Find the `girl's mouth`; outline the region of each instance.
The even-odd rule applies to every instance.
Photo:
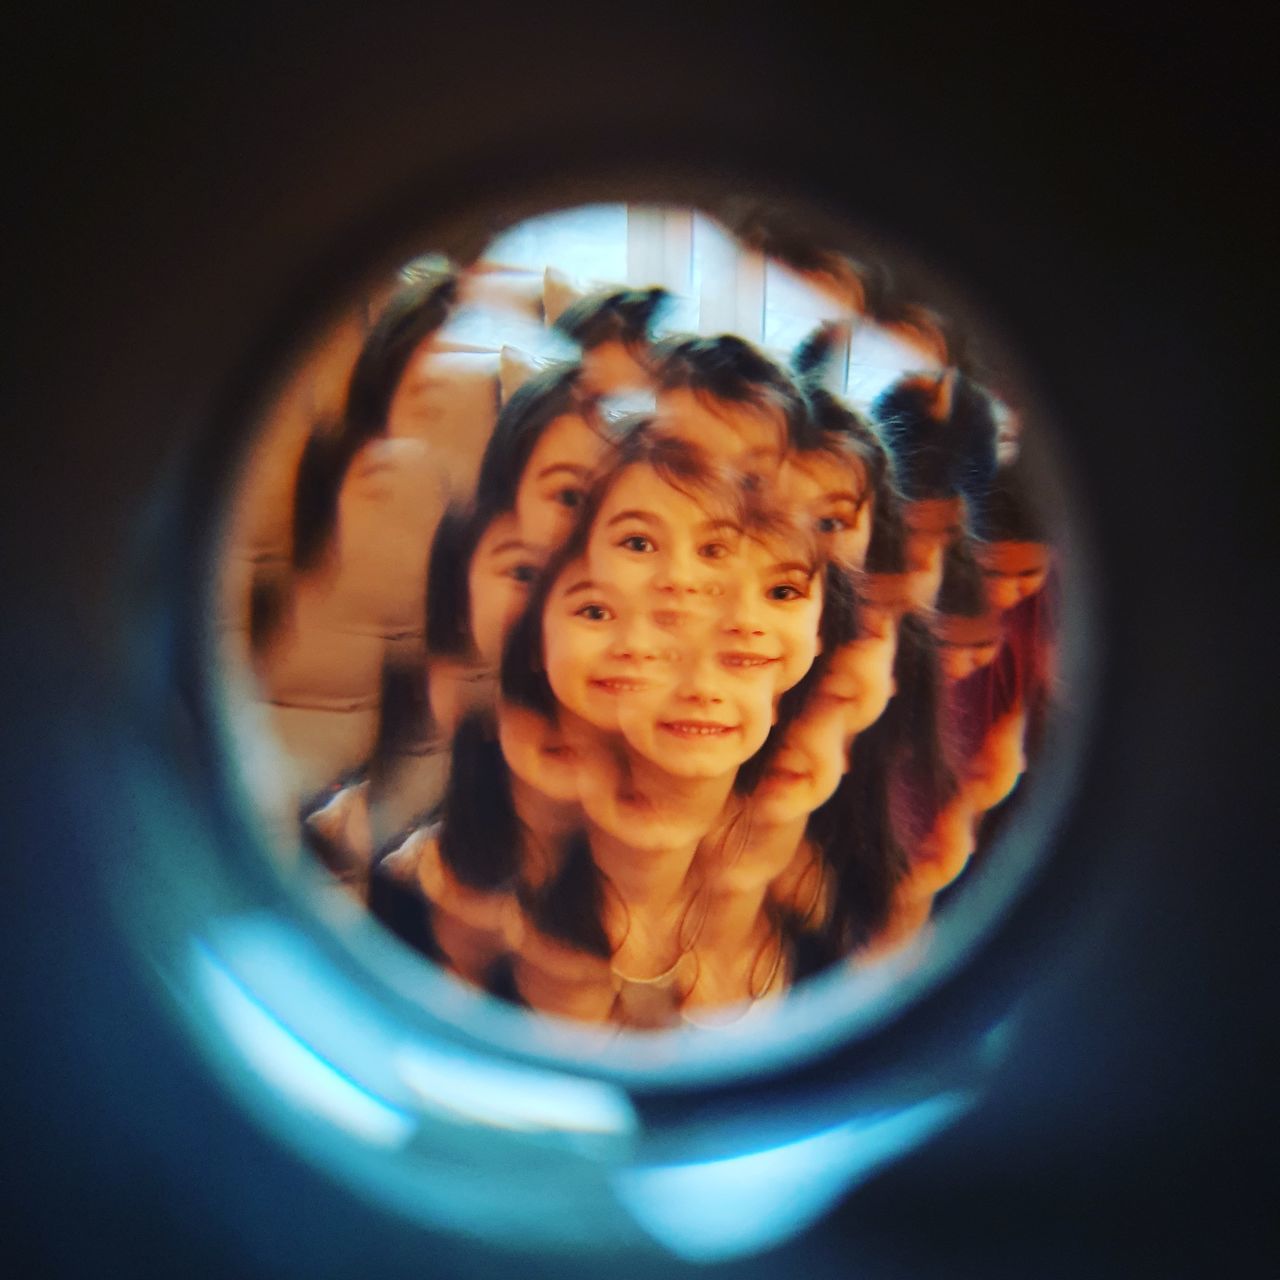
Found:
[[[701,739],[722,739],[736,732],[736,727],[715,722],[694,720],[680,720],[682,721],[659,722],[659,728],[665,732],[679,738],[690,740]]]
[[[722,666],[733,669],[754,669],[764,667],[779,662],[779,658],[762,655],[743,651],[723,652],[717,655]]]
[[[797,784],[809,780],[810,775],[807,771],[776,766],[767,770],[764,776],[766,781],[770,781],[783,785]]]
[[[649,682],[642,680],[623,678],[606,678],[604,679],[594,679],[589,682],[591,686],[611,694],[617,694],[641,691],[648,687]]]

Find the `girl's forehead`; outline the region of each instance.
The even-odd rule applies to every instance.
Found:
[[[732,401],[684,387],[661,390],[657,398],[661,428],[665,434],[674,435],[700,445],[715,454],[727,453],[735,457],[767,454],[776,460],[781,454],[786,438],[786,421],[782,408],[773,404]]]
[[[632,509],[645,513],[699,523],[730,520],[737,524],[735,505],[727,495],[717,495],[711,488],[672,482],[649,462],[634,462],[621,469],[600,507],[596,522],[598,526],[602,518],[612,518],[621,509]]]
[[[607,442],[604,436],[580,413],[571,411],[560,415],[549,421],[543,430],[530,458],[551,453],[571,452],[577,449],[585,449],[591,456],[603,450]],[[584,466],[595,459],[592,457],[571,460],[583,462]]]
[[[786,564],[804,569],[811,574],[817,573],[817,558],[813,537],[808,530],[801,528],[753,528],[748,525],[738,550],[754,567],[763,568],[778,564]]]
[[[1044,543],[1013,541],[1002,541],[977,546],[976,553],[979,562],[989,571],[1005,574],[1014,574],[1041,570],[1047,567],[1049,556],[1049,547]]]
[[[515,512],[501,513],[491,521],[481,536],[476,548],[478,556],[487,556],[510,550],[524,549],[519,540],[519,525]]]
[[[587,557],[583,554],[567,562],[561,569],[551,585],[549,595],[554,598],[562,596],[583,580],[590,580],[589,567]]]
[[[854,455],[840,454],[824,449],[792,452],[785,460],[781,475],[782,484],[799,494],[800,490],[810,490],[809,497],[844,491],[852,492],[860,498],[866,490],[868,479],[866,464]]]
[[[964,513],[964,501],[959,495],[947,498],[921,499],[906,503],[903,509],[904,522],[911,533],[937,533],[946,532],[962,520]]]

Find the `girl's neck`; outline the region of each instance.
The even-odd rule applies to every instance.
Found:
[[[702,822],[702,834],[709,830],[724,810],[731,794],[736,771],[725,775],[708,778],[689,778],[671,774],[644,758],[629,752],[630,785],[638,793],[646,797],[656,808],[691,824]]]
[[[661,912],[684,898],[697,845],[697,841],[687,841],[656,849],[649,846],[640,849],[592,824],[588,827],[592,855],[597,865],[611,883],[629,909],[650,912]]]
[[[736,894],[759,892],[762,897],[769,883],[782,873],[793,859],[803,839],[809,817],[806,813],[785,822],[765,823],[755,816],[749,803],[734,828],[727,832],[721,851],[719,879],[726,889]]]

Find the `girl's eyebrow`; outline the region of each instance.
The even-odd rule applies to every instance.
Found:
[[[586,592],[598,592],[602,591],[601,586],[595,582],[590,580],[583,580],[568,588],[562,594],[562,599],[566,599],[572,596]]]
[[[710,519],[697,527],[698,533],[715,532],[721,530],[725,530],[736,533],[742,533],[741,525],[730,519]]]
[[[653,513],[633,509],[620,512],[614,516],[605,524],[607,528],[631,520],[635,520],[661,526],[665,523],[660,517]]]
[[[812,579],[816,571],[811,565],[797,561],[778,562],[767,570],[765,575],[787,572],[799,572]]]
[[[542,468],[534,478],[540,480],[561,471],[569,473],[580,478],[585,478],[591,474],[590,469],[582,465],[569,463],[555,463]]]
[[[507,540],[492,548],[489,552],[489,556],[496,556],[512,550],[525,551],[532,551],[533,549],[528,545],[517,539],[515,540]]]
[[[856,506],[860,506],[864,499],[864,494],[856,493],[850,490],[844,491],[834,491],[823,494],[822,501],[846,501]]]

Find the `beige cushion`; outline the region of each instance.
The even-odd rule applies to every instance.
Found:
[[[352,367],[364,338],[363,306],[329,328],[310,357],[293,372],[264,414],[261,431],[245,457],[228,537],[238,552],[253,559],[288,559],[291,551],[293,496],[298,462],[307,439],[318,419],[340,416]]]
[[[497,417],[499,389],[498,376],[500,360],[497,350],[491,353],[435,351],[429,349],[411,363],[393,401],[389,417],[389,435],[427,442],[440,466],[450,493],[462,497],[470,495],[483,451]]]
[[[356,456],[340,498],[337,536],[330,556],[317,570],[295,578],[289,618],[262,661],[263,694],[274,703],[337,710],[363,709],[377,706],[388,637],[419,636],[423,633],[426,567],[431,539],[443,508],[440,465],[432,452],[418,440],[375,440]]]
[[[535,355],[518,347],[504,346],[501,352],[499,374],[500,397],[503,404],[526,382],[537,373],[555,363],[552,359]]]
[[[370,757],[377,735],[378,713],[376,708],[353,711],[334,711],[314,708],[266,706],[271,734],[289,765],[285,782],[295,814],[302,803],[337,778],[363,766]]]
[[[544,273],[543,288],[543,307],[546,324],[550,326],[554,325],[567,308],[585,296],[586,290],[575,282],[564,272],[552,267],[547,267]]]

